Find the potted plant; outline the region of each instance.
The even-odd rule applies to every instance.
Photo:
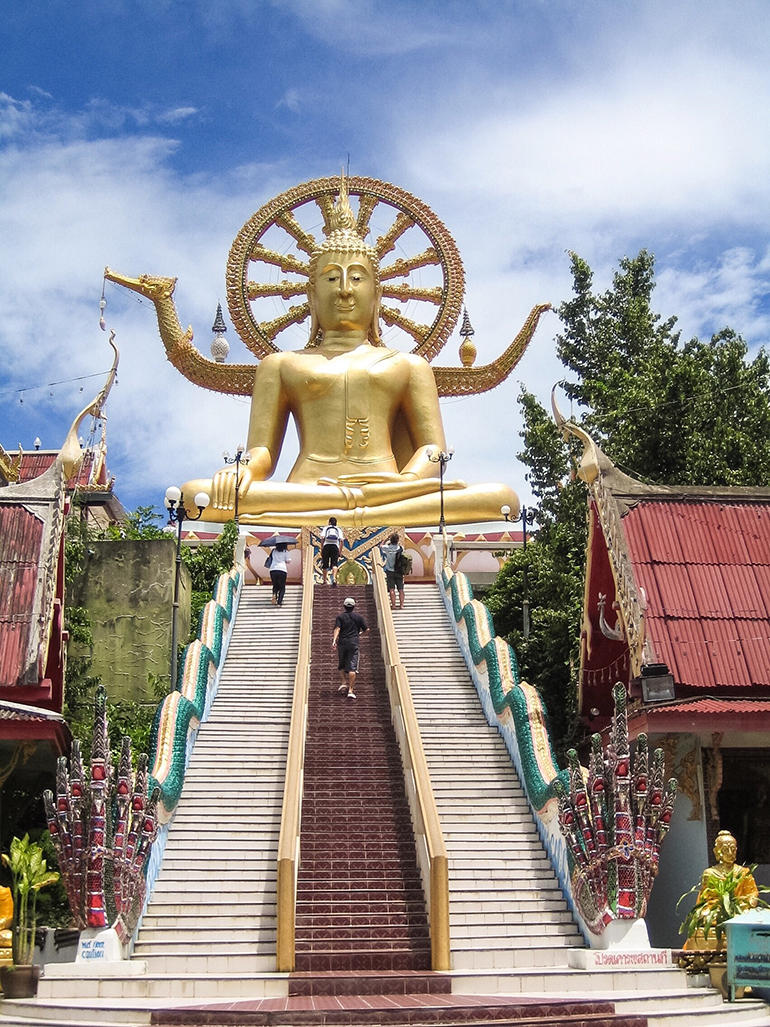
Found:
[[[13,934],[13,966],[0,968],[0,981],[4,995],[8,998],[33,997],[37,991],[40,967],[33,964],[34,945],[37,922],[36,907],[38,894],[41,889],[56,882],[59,878],[59,872],[48,870],[41,845],[31,842],[27,833],[22,840],[15,836],[11,843],[9,853],[2,855],[3,862],[9,868],[12,879],[12,891],[14,907],[12,928]]]

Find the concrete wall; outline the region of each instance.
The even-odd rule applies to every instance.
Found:
[[[677,903],[680,897],[699,881],[703,870],[713,862],[708,851],[706,822],[704,814],[703,785],[701,770],[701,753],[697,735],[682,735],[677,739],[673,762],[681,786],[675,804],[671,827],[661,847],[659,872],[651,893],[646,919],[651,943],[654,947],[682,947],[686,938],[678,932],[679,925],[696,900],[694,896],[683,902],[677,911]],[[650,751],[660,744],[662,740],[653,735],[650,739]]]
[[[93,637],[92,658],[92,673],[100,677],[111,699],[153,700],[154,696],[148,685],[148,675],[169,678],[175,565],[175,539],[127,540],[90,543],[77,602],[88,610]],[[183,564],[180,582],[178,639],[185,642],[190,630],[190,576]]]

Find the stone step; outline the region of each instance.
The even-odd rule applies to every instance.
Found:
[[[426,617],[424,606],[416,604],[395,626],[400,650],[410,680],[437,807],[449,855],[451,945],[455,967],[553,966],[566,964],[565,947],[580,947],[583,942],[574,924],[541,843],[524,792],[498,730],[487,723],[463,659],[449,663],[434,657],[432,668],[426,668],[420,633]],[[424,593],[434,604],[435,615],[430,618],[430,637],[439,652],[443,641],[448,652],[458,653],[453,633],[436,589]],[[441,708],[435,706],[437,668],[443,673]],[[412,621],[417,633],[408,637],[408,622]]]
[[[551,898],[540,889],[528,894],[517,891],[512,895],[507,893],[486,897],[477,892],[473,898],[462,897],[457,893],[450,894],[450,906],[453,918],[459,923],[463,922],[463,917],[476,915],[480,917],[495,916],[508,916],[526,919],[527,922],[537,922],[538,918],[546,914],[550,916],[564,914],[571,919],[565,900],[558,891],[554,890]]]
[[[453,970],[506,969],[557,967],[566,969],[568,949],[575,947],[574,940],[570,943],[568,939],[564,939],[564,947],[555,945],[553,938],[543,939],[533,936],[525,947],[515,947],[508,945],[496,947],[492,945],[485,946],[477,946],[452,941],[451,946]]]
[[[526,940],[528,946],[531,942],[532,932],[531,922],[516,922],[499,917],[495,920],[486,920],[474,923],[468,921],[452,923],[452,944],[460,944],[463,939],[467,943],[478,941],[481,945],[491,945],[495,943],[504,943],[506,938],[519,942]],[[570,938],[572,947],[579,947],[581,937],[573,922],[564,920],[553,922],[541,917],[536,932],[540,943],[556,944],[555,939]]]
[[[142,921],[142,929],[149,932],[169,929],[204,931],[227,929],[231,927],[259,929],[263,917],[276,917],[276,904],[239,904],[229,916],[219,904],[211,904],[207,906],[199,904],[174,907],[177,911],[165,913],[153,903],[154,913],[145,915]]]
[[[231,926],[216,928],[209,924],[199,925],[195,931],[176,928],[163,929],[143,926],[141,944],[137,943],[134,953],[138,957],[151,950],[157,954],[172,950],[183,949],[188,952],[217,953],[231,951],[265,951],[265,946],[275,946],[275,925],[273,921],[272,929],[254,928],[235,923]]]
[[[190,900],[189,894],[186,900],[176,901],[171,894],[153,896],[152,903],[144,917],[142,923],[152,926],[155,921],[161,922],[165,920],[195,920],[199,925],[209,920],[218,918],[229,919],[226,906],[218,901]],[[276,888],[262,891],[260,901],[250,901],[239,896],[236,906],[239,918],[257,918],[261,915],[274,916],[276,909]]]
[[[275,852],[266,854],[260,858],[244,853],[230,854],[226,857],[200,856],[196,859],[192,851],[189,856],[165,854],[162,871],[163,879],[167,880],[187,871],[194,865],[197,871],[208,871],[212,880],[215,875],[222,875],[218,880],[226,880],[235,875],[254,875],[274,868],[277,856],[277,848]]]
[[[135,952],[135,958],[146,960],[150,974],[172,974],[186,977],[191,974],[232,974],[237,976],[275,971],[276,967],[275,944],[272,944],[272,953],[267,951],[262,953],[231,951],[220,954],[173,952],[162,955],[141,956]]]

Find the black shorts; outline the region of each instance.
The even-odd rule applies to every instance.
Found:
[[[339,558],[339,547],[334,543],[325,543],[322,549],[322,570],[328,570],[337,566]]]
[[[359,647],[357,646],[346,646],[338,647],[338,669],[342,671],[357,673],[359,664]]]
[[[389,591],[394,590],[403,591],[404,585],[404,576],[394,571],[386,570],[386,576],[387,588]]]

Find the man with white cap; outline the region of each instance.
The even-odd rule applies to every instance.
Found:
[[[368,629],[366,622],[354,609],[356,604],[352,597],[348,597],[343,601],[344,611],[336,618],[332,646],[338,650],[338,665],[341,683],[337,691],[347,693],[347,698],[356,699],[354,686],[359,664],[359,636],[366,633]]]

